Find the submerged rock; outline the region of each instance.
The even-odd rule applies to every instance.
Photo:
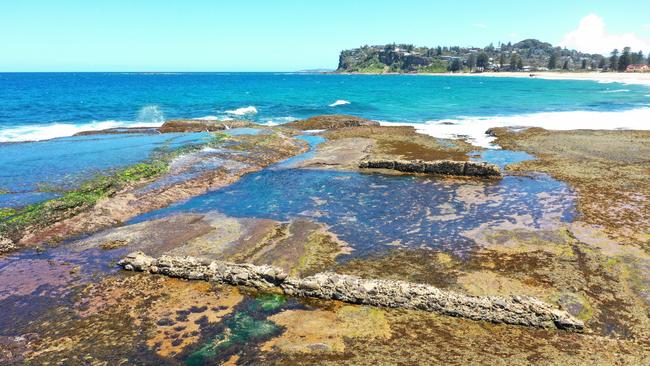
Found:
[[[471,296],[451,291],[442,290],[432,286],[392,280],[366,279],[354,276],[326,272],[303,278],[291,277],[277,267],[203,260],[191,257],[179,257],[163,256],[158,259],[148,256],[141,252],[136,252],[129,255],[118,263],[126,270],[140,271],[193,280],[215,281],[232,285],[253,287],[264,290],[279,290],[290,296],[309,297],[382,307],[399,308],[436,312],[443,314],[477,320],[542,328],[555,328],[581,332],[584,328],[584,323],[573,317],[568,313],[534,298],[519,296],[504,297],[496,296]]]
[[[224,121],[193,119],[182,119],[178,120],[170,120],[165,122],[157,131],[164,133],[179,132],[201,132],[210,131],[208,132],[226,130],[232,128],[236,128],[249,127],[255,125],[251,122],[238,120]]]
[[[460,176],[483,177],[501,177],[502,173],[497,165],[487,163],[446,160],[427,161],[417,160],[366,160],[359,163],[359,168],[370,169],[385,169],[394,170],[411,173],[421,173]]]
[[[286,126],[302,130],[328,130],[348,127],[369,126],[381,126],[378,122],[358,117],[346,115],[323,115],[313,117],[303,120],[296,121],[285,124]]]

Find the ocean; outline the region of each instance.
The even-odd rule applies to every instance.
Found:
[[[413,124],[419,132],[443,138],[467,138],[477,146],[494,147],[485,132],[488,128],[498,126],[537,126],[555,129],[572,129],[577,128],[606,129],[621,128],[650,129],[650,87],[641,85],[605,84],[591,81],[551,80],[519,78],[465,77],[401,75],[357,75],[257,73],[0,73],[0,207],[19,207],[59,196],[60,192],[75,187],[88,178],[146,160],[154,151],[198,143],[210,137],[200,134],[140,134],[73,136],[77,132],[117,127],[158,126],[170,118],[196,118],[220,120],[247,119],[262,124],[273,125],[321,114],[348,114],[378,120],[385,124]]]
[[[459,77],[410,75],[349,75],[282,73],[0,73],[0,142],[34,141],[70,136],[77,132],[125,126],[155,126],[171,118],[249,119],[262,124],[277,124],[321,114],[349,114],[391,123],[414,123],[423,132],[441,137],[468,136],[478,145],[489,145],[484,133],[487,127],[499,125],[537,125],[550,128],[647,128],[650,115],[650,87],[590,81],[530,79],[524,78]]]

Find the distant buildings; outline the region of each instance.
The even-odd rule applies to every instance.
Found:
[[[628,65],[626,69],[626,72],[650,72],[650,66],[646,64],[631,64],[633,65]]]

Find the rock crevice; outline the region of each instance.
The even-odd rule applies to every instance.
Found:
[[[291,277],[277,267],[204,260],[192,257],[163,256],[157,259],[136,251],[119,262],[120,266],[127,270],[147,272],[191,280],[214,281],[231,285],[252,287],[263,290],[279,290],[290,296],[309,297],[382,307],[399,308],[435,312],[452,316],[484,321],[542,328],[554,328],[575,331],[581,331],[585,328],[583,323],[568,313],[534,298],[521,296],[504,297],[496,296],[477,297],[440,289],[432,286],[401,281],[374,279],[365,279],[354,276],[326,272],[303,278]]]

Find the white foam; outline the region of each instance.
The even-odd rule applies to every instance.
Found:
[[[549,112],[510,116],[472,117],[460,117],[456,119],[449,119],[430,121],[423,123],[407,123],[381,122],[382,125],[406,125],[413,126],[418,132],[440,138],[450,138],[454,139],[465,138],[475,145],[488,148],[496,148],[493,144],[494,138],[484,134],[490,127],[540,127],[551,130],[597,129],[612,130],[617,129],[650,130],[650,108],[639,108],[636,109],[618,112],[573,111],[567,112]]]
[[[4,129],[0,130],[0,142],[14,142],[39,141],[71,136],[77,133],[87,131],[96,131],[113,128],[153,127],[158,127],[163,123],[136,122],[108,120],[110,121],[98,121],[82,124],[58,123],[43,125],[30,125]]]
[[[231,121],[234,119],[233,118],[225,116],[219,116],[210,115],[206,116],[193,118],[193,120],[197,120],[216,121]]]
[[[346,105],[351,104],[351,102],[344,100],[336,100],[335,102],[329,105],[329,107],[334,107],[342,105]]]
[[[274,126],[291,122],[298,120],[297,118],[290,116],[284,116],[282,117],[274,117],[265,119],[261,124],[264,125],[270,126]]]
[[[627,89],[618,89],[614,90],[610,90],[602,91],[602,93],[615,93],[628,92],[631,90]]]
[[[257,108],[253,106],[247,106],[249,107],[244,107],[233,110],[228,110],[224,112],[228,114],[243,116],[244,115],[253,114],[257,114],[258,112]]]

